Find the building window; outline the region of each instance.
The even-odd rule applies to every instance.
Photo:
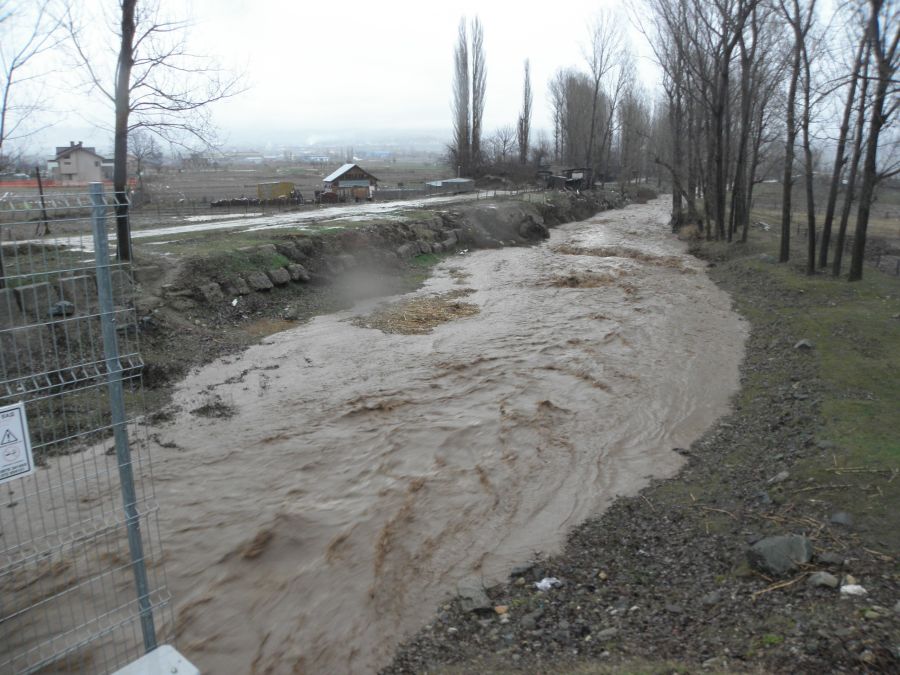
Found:
[[[95,163],[94,161],[95,167],[99,167],[100,166],[100,162],[99,161],[95,161]]]

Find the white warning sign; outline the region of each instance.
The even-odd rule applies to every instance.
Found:
[[[34,464],[31,446],[29,439],[24,403],[19,403],[13,405],[0,407],[0,484],[29,475],[34,472]]]

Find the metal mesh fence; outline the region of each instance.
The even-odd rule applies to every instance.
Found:
[[[44,200],[0,200],[0,408],[23,402],[35,463],[35,473],[0,484],[0,673],[67,672],[110,673],[153,647],[171,625],[146,432],[139,423],[143,405],[138,323],[133,303],[134,281],[130,265],[110,259],[106,232],[114,230],[114,199],[95,184],[89,194],[55,195]]]

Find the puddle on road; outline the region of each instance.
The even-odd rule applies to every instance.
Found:
[[[607,506],[616,495],[634,493],[652,477],[671,475],[683,461],[671,448],[688,446],[722,413],[736,389],[746,327],[730,309],[730,299],[702,274],[684,276],[679,269],[630,256],[627,260],[556,252],[561,245],[583,250],[614,246],[654,257],[677,258],[686,269],[703,269],[668,232],[665,205],[654,202],[604,214],[602,219],[557,227],[546,245],[475,252],[444,262],[417,298],[457,290],[459,278],[475,291],[464,299],[481,310],[475,315],[441,324],[425,335],[392,334],[352,324],[378,304],[323,317],[268,338],[242,355],[211,364],[188,378],[175,395],[183,412],[158,431],[181,449],[155,448],[154,468],[169,583],[175,602],[178,647],[204,672],[371,673],[387,663],[398,641],[430,619],[436,607],[464,578],[496,583],[537,550],[556,551],[570,528]],[[227,399],[234,416],[206,420],[187,413],[205,402],[211,388]],[[548,284],[551,279],[607,274],[609,281],[587,288]]]

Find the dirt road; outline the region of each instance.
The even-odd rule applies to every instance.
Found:
[[[266,214],[257,212],[221,214],[212,211],[209,215],[171,216],[172,226],[159,226],[159,220],[152,217],[153,227],[141,227],[139,223],[132,231],[132,239],[141,239],[227,230],[247,232],[276,229],[302,230],[312,226],[327,227],[330,222],[364,222],[379,219],[402,218],[402,211],[418,209],[430,209],[461,202],[468,202],[502,196],[509,193],[501,191],[482,192],[415,199],[352,204]],[[65,221],[54,225],[55,235],[19,243],[37,243],[62,246],[76,250],[93,251],[93,242],[82,234],[67,237]],[[142,215],[138,212],[135,219],[140,223]],[[109,241],[115,241],[115,236],[111,236]]]

